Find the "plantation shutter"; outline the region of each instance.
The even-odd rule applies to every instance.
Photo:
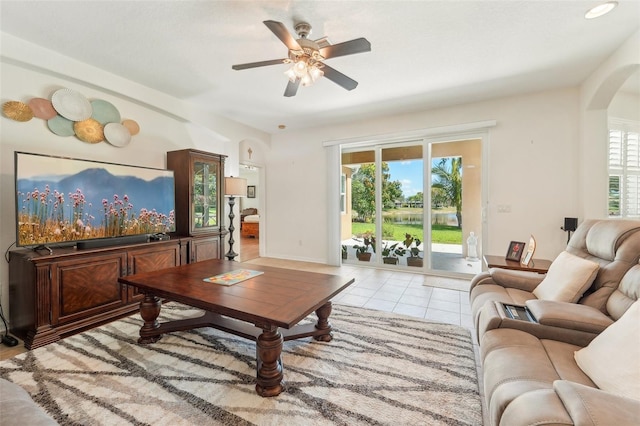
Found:
[[[640,123],[620,120],[611,120],[609,135],[609,216],[628,217],[640,217]]]

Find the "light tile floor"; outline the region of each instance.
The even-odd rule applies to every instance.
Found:
[[[429,278],[422,275],[401,272],[381,271],[353,267],[353,275],[356,279],[352,285],[332,300],[337,303],[386,311],[437,321],[454,324],[472,329],[473,325],[471,315],[468,291],[446,288],[434,287],[429,284]],[[342,275],[350,276],[342,270]]]

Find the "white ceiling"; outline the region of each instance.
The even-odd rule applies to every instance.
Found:
[[[300,128],[357,120],[377,115],[413,111],[509,95],[579,85],[626,39],[640,28],[640,0],[619,0],[619,7],[601,19],[585,20],[582,15],[599,0],[509,1],[290,1],[1,1],[0,6],[2,31],[197,105],[202,108],[273,134],[279,124]],[[261,21],[272,20],[284,23],[293,35],[294,22],[305,21],[313,25],[312,40],[326,35],[333,44],[361,37],[369,39],[373,51],[327,60],[327,64],[359,82],[358,88],[350,92],[323,78],[311,87],[301,87],[294,98],[284,98],[286,64],[239,71],[232,70],[231,65],[286,57],[287,49]],[[631,84],[640,87],[638,78]]]

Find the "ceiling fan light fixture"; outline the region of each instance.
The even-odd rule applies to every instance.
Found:
[[[293,68],[294,72],[298,78],[300,78],[304,77],[307,73],[307,64],[306,60],[302,59],[300,59],[294,64]]]
[[[302,86],[307,87],[313,84],[313,81],[310,75],[309,74],[305,74],[302,78],[301,76],[301,82]]]
[[[288,77],[289,81],[294,82],[297,78],[296,74],[294,71],[294,67],[292,67],[287,70],[284,74]]]
[[[298,57],[288,62],[294,64],[284,73],[292,83],[299,79],[302,85],[306,87],[311,85],[325,74],[320,68],[324,65],[323,64],[307,56]]]
[[[609,1],[598,5],[588,10],[585,14],[585,19],[594,19],[602,16],[612,11],[618,5],[618,1]]]
[[[241,70],[285,63],[290,65],[284,73],[289,81],[284,93],[285,98],[295,96],[300,85],[308,86],[323,77],[347,90],[352,90],[357,87],[358,82],[323,63],[327,59],[371,51],[371,44],[363,37],[332,45],[326,37],[316,40],[307,39],[312,29],[309,24],[303,22],[296,24],[295,29],[299,38],[295,39],[281,22],[267,20],[263,22],[271,31],[288,48],[288,58],[232,65],[232,69]]]
[[[318,67],[314,65],[314,66],[311,67],[309,73],[313,82],[320,78],[324,75],[324,72]]]

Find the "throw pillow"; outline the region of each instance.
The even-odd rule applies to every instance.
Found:
[[[533,294],[539,299],[563,302],[576,303],[585,291],[589,288],[596,276],[599,268],[598,264],[563,251],[552,263],[543,281],[533,290]]]
[[[581,370],[602,390],[635,399],[640,400],[640,339],[640,301],[636,301],[620,318],[601,333],[586,347],[575,352],[574,357]]]

